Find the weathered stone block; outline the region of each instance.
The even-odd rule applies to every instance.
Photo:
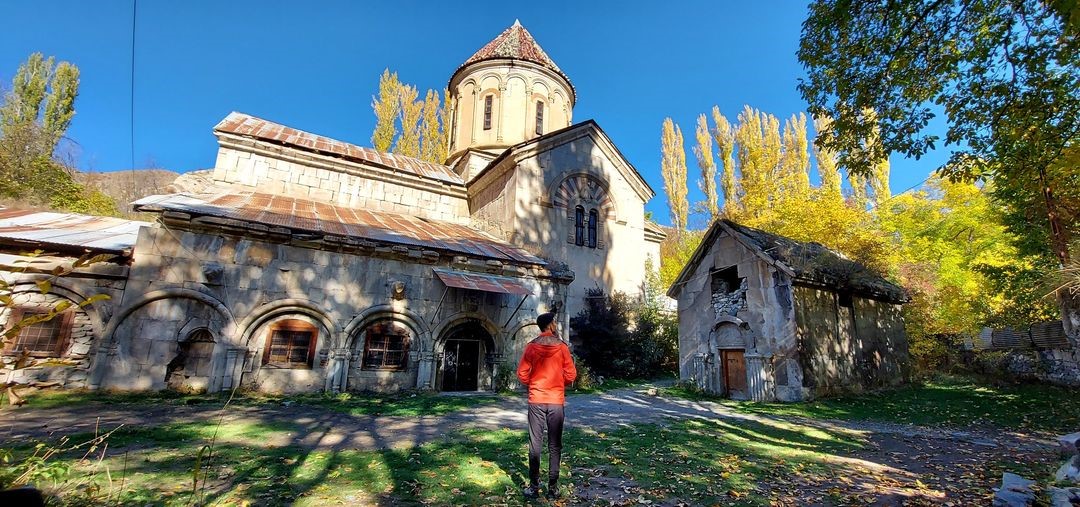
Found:
[[[1065,461],[1057,471],[1055,475],[1055,481],[1060,482],[1071,482],[1080,484],[1080,455],[1073,455],[1072,457]]]
[[[1064,435],[1058,438],[1059,446],[1061,453],[1065,456],[1080,455],[1080,432],[1077,432],[1066,435]]]
[[[1028,506],[1033,504],[1035,500],[1035,494],[1032,488],[1036,481],[1025,479],[1015,474],[1004,472],[1002,480],[1002,485],[995,494],[993,504],[996,507],[1015,507]]]

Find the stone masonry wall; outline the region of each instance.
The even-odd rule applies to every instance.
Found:
[[[223,136],[212,178],[217,184],[266,193],[285,195],[351,207],[403,214],[459,223],[468,223],[469,216],[464,187],[420,179],[412,174],[394,173],[389,170],[249,140],[232,142]]]
[[[1006,369],[1011,374],[1020,378],[1037,380],[1057,385],[1072,387],[1080,387],[1080,349],[1051,349],[1047,350],[1031,350],[1027,351],[1015,350],[1009,352],[1005,362]]]
[[[432,271],[432,267],[505,273],[500,264],[402,247],[361,247],[362,251],[343,252],[320,249],[318,244],[294,244],[173,228],[143,228],[139,237],[124,305],[138,305],[142,295],[173,291],[178,294],[140,306],[118,325],[101,388],[158,389],[164,387],[165,366],[187,330],[203,324],[213,331],[215,339],[212,391],[225,385],[221,379],[232,371],[228,355],[236,357],[236,369],[242,363],[243,385],[265,391],[374,390],[389,391],[414,388],[435,388],[440,370],[441,339],[459,323],[479,322],[492,332],[495,346],[481,361],[486,369],[501,363],[516,363],[527,339],[534,337],[523,326],[552,301],[561,299],[564,289],[551,279],[538,278],[524,269],[519,279],[534,291],[514,314],[521,296],[482,293],[481,298],[467,297],[459,289],[448,290]],[[295,318],[309,322],[321,329],[311,369],[269,368],[262,365],[268,328],[276,319]],[[412,338],[406,371],[367,371],[361,366],[364,328],[380,319],[392,319],[411,329]],[[490,379],[491,371],[481,372],[480,379]]]

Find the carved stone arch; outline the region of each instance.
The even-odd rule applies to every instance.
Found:
[[[331,344],[338,340],[340,329],[322,308],[309,300],[297,298],[288,298],[267,303],[255,309],[239,323],[237,327],[240,331],[238,345],[248,347],[255,331],[267,321],[280,316],[290,314],[298,314],[305,315],[322,324],[326,331]]]
[[[567,222],[567,242],[576,243],[577,207],[581,207],[587,217],[591,209],[596,209],[600,219],[597,225],[597,241],[596,248],[602,249],[606,248],[605,233],[608,222],[617,221],[617,216],[615,204],[609,193],[609,187],[606,181],[589,172],[580,172],[566,175],[550,192],[552,205],[557,209],[563,208]]]
[[[143,306],[156,301],[171,298],[192,299],[203,303],[215,310],[224,318],[226,325],[221,331],[222,338],[231,341],[235,336],[237,327],[234,319],[228,308],[217,298],[206,293],[186,288],[171,288],[150,292],[143,295],[117,312],[110,320],[102,337],[103,346],[112,343],[115,331],[124,319]]]
[[[482,86],[484,82],[490,78],[494,78],[497,80],[498,84],[496,88],[500,90],[506,88],[506,76],[502,74],[492,71],[488,71],[479,75],[476,80],[478,84],[477,87]]]
[[[478,312],[458,312],[446,318],[435,327],[432,334],[434,338],[435,352],[438,353],[447,332],[457,325],[470,321],[477,321],[490,335],[497,352],[501,352],[502,344],[502,334],[497,326],[485,315]]]
[[[723,315],[717,318],[710,333],[710,347],[715,350],[725,348],[742,348],[749,352],[756,350],[756,335],[748,323],[734,316]]]
[[[109,319],[110,307],[107,300],[97,301],[82,307],[83,312],[87,315],[90,321],[92,332],[95,337],[102,337]],[[50,294],[67,299],[76,304],[88,300],[90,296],[86,296],[75,287],[69,285],[62,279],[51,280]],[[19,281],[14,285],[11,295],[14,297],[24,293],[32,293],[41,294],[38,286],[32,281]]]
[[[429,352],[431,346],[430,333],[422,318],[416,313],[406,309],[396,309],[391,305],[377,305],[366,309],[352,318],[344,328],[342,335],[342,341],[338,342],[336,346],[343,349],[350,349],[354,347],[356,339],[367,324],[384,319],[390,319],[399,321],[411,329],[420,348],[417,352]]]

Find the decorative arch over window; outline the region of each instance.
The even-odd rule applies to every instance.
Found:
[[[604,235],[605,221],[615,220],[615,209],[607,190],[607,185],[596,177],[584,174],[576,174],[565,178],[554,191],[552,197],[552,204],[557,208],[565,208],[569,231],[567,242],[586,247],[605,249]]]
[[[387,319],[374,322],[364,330],[364,338],[365,342],[361,368],[365,370],[379,370],[402,371],[408,368],[408,354],[412,336],[408,327],[401,323]]]

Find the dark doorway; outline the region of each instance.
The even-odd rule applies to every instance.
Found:
[[[480,349],[480,340],[460,339],[448,339],[445,344],[443,358],[443,391],[476,391],[478,387],[478,373]]]

